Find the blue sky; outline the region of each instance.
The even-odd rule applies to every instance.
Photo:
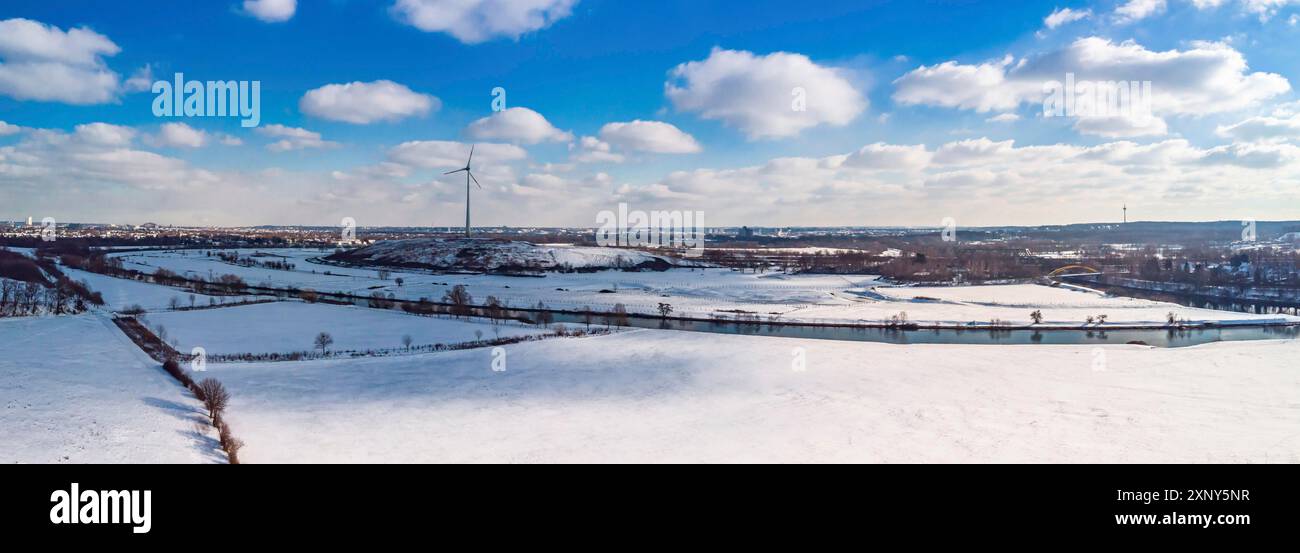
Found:
[[[367,224],[453,225],[464,187],[440,174],[469,143],[484,144],[475,220],[485,224],[591,226],[596,212],[624,202],[647,209],[704,210],[711,225],[932,225],[949,216],[969,225],[1058,223],[1112,219],[1126,201],[1142,219],[1299,219],[1300,120],[1291,83],[1300,75],[1300,1],[1264,0],[746,2],[567,0],[282,0],[177,2],[10,1],[0,9],[0,97],[0,218],[52,217],[64,221],[200,224],[333,224],[342,216]],[[155,118],[147,84],[179,72],[198,80],[256,80],[262,83],[261,127],[244,130],[234,118]],[[1070,73],[1101,81],[1152,81],[1155,124],[1107,118],[1043,118],[1042,84]],[[513,114],[493,113],[491,90],[502,86]],[[795,86],[807,94],[806,112],[787,105]]]

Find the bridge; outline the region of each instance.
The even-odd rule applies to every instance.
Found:
[[[1065,276],[1071,276],[1092,275],[1101,274],[1101,271],[1091,267],[1083,265],[1069,265],[1057,269],[1048,274],[1047,277],[1050,278]]]

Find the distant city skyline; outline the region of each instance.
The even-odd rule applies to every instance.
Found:
[[[598,213],[625,202],[639,209],[703,211],[712,227],[938,227],[951,218],[960,228],[1135,221],[1300,220],[1300,105],[1292,83],[1300,74],[1300,0],[1147,1],[827,2],[797,6],[766,0],[736,3],[665,0],[654,8],[609,0],[308,2],[232,0],[193,4],[14,1],[0,7],[0,216],[95,223],[193,226],[334,225],[349,217],[360,227],[457,227],[465,224],[463,176],[442,174],[460,167],[476,143],[473,218],[476,227],[593,227]],[[172,82],[178,73],[188,80],[236,83],[246,102],[256,90],[258,117],[185,117],[184,102],[155,117],[155,82]],[[1103,112],[1107,93],[1121,89],[1151,113]]]

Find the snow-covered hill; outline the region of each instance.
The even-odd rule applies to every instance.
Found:
[[[551,245],[540,245],[519,241],[468,238],[454,239],[423,238],[417,239],[386,241],[328,257],[330,260],[365,265],[475,271],[541,271],[626,268],[635,267],[662,270],[675,266],[696,266],[695,262],[634,250],[610,248]]]

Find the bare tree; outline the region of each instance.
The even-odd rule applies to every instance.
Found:
[[[539,302],[536,307],[539,312],[537,316],[539,322],[542,326],[547,327],[553,322],[554,318],[553,314],[549,311],[547,306],[543,302]]]
[[[660,302],[657,308],[662,318],[667,318],[673,311],[671,304]]]
[[[624,304],[620,303],[616,303],[613,308],[612,315],[613,323],[617,326],[628,326],[628,313]]]
[[[323,355],[326,352],[330,346],[334,344],[334,340],[330,334],[326,332],[322,332],[315,337],[314,343],[315,347],[320,350]]]
[[[412,336],[408,335],[404,335],[402,338],[402,342],[406,349],[409,350],[411,349],[413,342]]]
[[[453,313],[459,316],[469,314],[469,309],[473,301],[472,297],[464,285],[456,285],[444,295],[443,302],[453,304]]]
[[[1030,314],[1031,320],[1032,318],[1034,324],[1041,324],[1043,320],[1043,313],[1039,310],[1035,310]]]
[[[221,415],[228,404],[230,395],[222,383],[214,378],[207,378],[197,383],[198,394],[202,400],[210,418],[215,422],[220,420]]]

